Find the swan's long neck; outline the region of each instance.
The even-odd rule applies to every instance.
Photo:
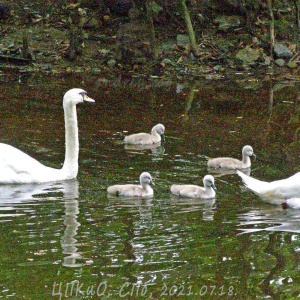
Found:
[[[62,170],[67,173],[66,174],[67,179],[71,179],[76,178],[78,171],[78,166],[79,146],[78,129],[77,118],[76,105],[64,105],[65,130],[65,159]]]

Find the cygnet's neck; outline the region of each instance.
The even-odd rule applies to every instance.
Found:
[[[151,134],[159,139],[161,138],[160,134],[156,131],[158,130],[153,130],[152,129]]]
[[[65,159],[62,170],[66,173],[67,179],[71,179],[76,178],[78,171],[78,164],[79,148],[78,129],[76,105],[69,105],[71,104],[65,105],[64,103],[65,133]]]
[[[250,167],[251,165],[251,160],[249,156],[245,154],[243,154],[242,158],[242,162],[245,167]]]
[[[204,188],[206,192],[209,192],[214,189],[212,188],[211,184],[207,183],[202,183],[204,184]]]
[[[208,196],[214,197],[215,196],[215,192],[211,185],[208,186],[207,184],[205,187],[205,191]]]
[[[143,189],[148,192],[148,193],[153,191],[152,187],[147,183],[141,183]]]

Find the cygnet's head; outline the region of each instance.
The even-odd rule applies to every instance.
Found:
[[[252,157],[256,157],[256,155],[254,153],[253,148],[249,145],[247,145],[243,147],[242,151],[243,155],[251,157],[254,156]]]
[[[160,135],[164,135],[165,131],[165,126],[162,124],[158,124],[156,125],[152,128],[152,132],[155,131]]]
[[[204,187],[212,187],[215,191],[216,189],[216,187],[214,183],[214,177],[211,175],[206,175],[205,177],[204,175],[203,182]]]
[[[140,176],[140,182],[142,186],[145,185],[151,185],[149,186],[154,187],[154,183],[151,175],[149,175],[151,174],[147,172],[143,172]]]

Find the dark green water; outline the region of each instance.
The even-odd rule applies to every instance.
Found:
[[[273,86],[270,82],[256,79],[235,81],[182,84],[157,81],[140,82],[120,80],[108,85],[97,78],[86,79],[82,74],[71,78],[21,78],[21,84],[11,77],[10,84],[1,84],[0,101],[0,122],[1,142],[12,144],[50,166],[59,168],[64,158],[64,127],[61,96],[71,87],[83,87],[97,103],[78,107],[80,142],[80,171],[77,181],[38,185],[0,186],[1,255],[0,260],[0,297],[15,299],[263,299],[296,299],[300,294],[300,211],[282,208],[268,204],[243,189],[240,179],[234,174],[216,175],[217,198],[209,201],[182,199],[171,196],[168,189],[172,183],[185,183],[202,184],[202,177],[207,174],[206,158],[225,155],[240,158],[242,146],[251,144],[258,158],[253,163],[252,176],[266,180],[284,178],[299,171],[299,147],[297,133],[299,124],[298,85],[292,84]],[[116,183],[136,183],[142,171],[149,171],[155,179],[155,196],[151,199],[133,199],[107,198],[106,187]],[[159,122],[166,126],[166,141],[161,147],[154,149],[127,149],[121,142],[122,134],[148,131]]]

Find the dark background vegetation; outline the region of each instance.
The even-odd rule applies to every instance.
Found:
[[[164,75],[201,74],[232,69],[245,69],[249,68],[268,69],[278,57],[274,53],[274,42],[281,42],[292,51],[292,57],[285,59],[287,63],[293,60],[293,69],[298,68],[299,22],[298,0],[192,0],[188,1],[184,0],[110,0],[102,1],[98,0],[76,1],[63,0],[43,1],[8,0],[0,2],[0,51],[2,68],[7,61],[15,63],[35,62],[41,68],[56,69],[60,68],[68,72],[74,72],[74,67],[91,68],[94,72],[107,71],[119,72],[124,70],[141,74]],[[245,63],[237,58],[237,52],[248,47],[258,52],[256,60]],[[226,17],[224,22],[232,22],[228,17],[234,17],[235,23],[221,28],[219,17]],[[178,35],[187,35],[190,39],[190,44],[178,43]],[[292,70],[294,76],[298,70]],[[193,35],[196,41],[193,46]]]

